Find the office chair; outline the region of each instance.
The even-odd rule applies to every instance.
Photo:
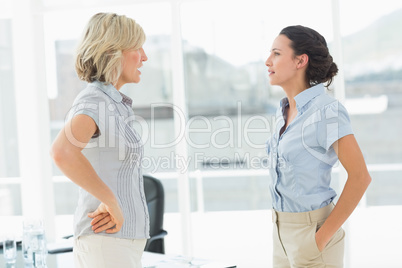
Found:
[[[144,250],[150,252],[160,253],[165,254],[164,242],[164,238],[167,234],[167,231],[163,230],[164,204],[164,191],[162,183],[157,179],[149,175],[143,175],[144,183],[144,187],[146,199],[147,202],[150,220],[150,237],[147,242]]]
[[[159,253],[163,254],[165,253],[164,242],[164,238],[167,234],[167,231],[163,230],[164,204],[164,191],[162,183],[157,179],[153,177],[148,175],[143,175],[144,183],[144,187],[145,195],[149,213],[150,223],[150,237],[147,242],[144,251]],[[60,245],[48,250],[50,253],[71,252],[73,249],[71,245],[66,246]],[[69,235],[62,238],[68,239],[73,237],[73,235]]]

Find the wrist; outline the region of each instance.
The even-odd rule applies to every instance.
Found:
[[[327,244],[331,238],[331,235],[330,235],[326,232],[320,228],[316,233],[315,237],[318,246],[324,248]]]
[[[109,207],[114,208],[119,207],[119,203],[118,203],[117,199],[113,198],[114,199],[108,200],[108,203],[104,203]]]
[[[99,200],[103,203],[108,206],[114,206],[118,205],[118,202],[116,197],[112,190],[108,187],[107,186],[104,190],[103,188],[103,194],[101,194],[102,200]]]

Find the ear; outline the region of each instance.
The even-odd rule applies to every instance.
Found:
[[[303,68],[303,67],[307,66],[309,59],[308,55],[307,54],[303,54],[298,56],[297,57],[297,63],[296,68],[299,69]]]

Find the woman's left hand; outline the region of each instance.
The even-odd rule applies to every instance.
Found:
[[[111,225],[111,221],[110,214],[108,213],[101,213],[94,217],[91,222],[92,228],[92,229],[95,233],[105,231],[103,230],[109,229],[104,227]],[[111,227],[112,227],[115,225],[113,224]],[[102,227],[104,228],[101,228]],[[99,229],[100,228],[102,229]]]
[[[319,231],[317,231],[315,235],[315,239],[317,247],[321,253],[323,251],[328,242],[321,238]]]
[[[102,232],[105,231],[108,233],[113,233],[120,230],[121,226],[123,220],[119,220],[114,217],[110,214],[109,209],[104,203],[101,203],[98,207],[94,212],[88,214],[89,217],[92,218],[91,224],[92,226],[92,230],[96,233]],[[119,226],[120,228],[117,227]]]

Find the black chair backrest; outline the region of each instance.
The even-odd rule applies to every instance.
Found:
[[[149,214],[150,220],[150,234],[151,238],[165,231],[163,229],[164,203],[164,191],[162,183],[157,179],[149,175],[143,175],[144,181],[144,187],[146,199],[148,207]],[[146,246],[145,250],[148,251],[164,253],[163,239],[157,243],[153,243]]]

